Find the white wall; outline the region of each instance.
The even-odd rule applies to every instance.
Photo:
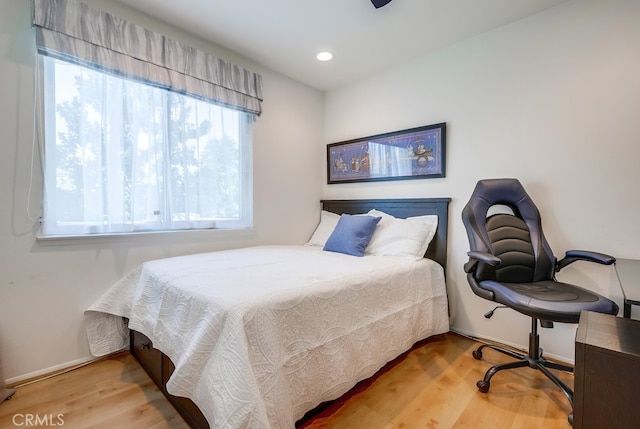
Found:
[[[323,166],[318,160],[324,157],[322,145],[323,123],[323,94],[250,62],[231,53],[106,0],[86,1],[124,18],[206,50],[262,74],[264,87],[264,112],[254,125],[254,230],[164,234],[122,239],[92,239],[69,245],[41,245],[35,239],[37,228],[32,219],[40,215],[41,175],[37,153],[35,158],[32,190],[29,194],[34,120],[34,75],[35,53],[34,36],[30,23],[30,2],[23,0],[0,0],[0,144],[2,148],[0,159],[0,224],[4,226],[0,232],[0,353],[3,360],[5,378],[15,381],[90,358],[83,323],[83,311],[124,274],[145,260],[197,252],[269,243],[304,243],[318,222]]]
[[[518,177],[542,212],[545,233],[558,258],[571,248],[598,250],[620,257],[640,258],[640,223],[636,217],[640,210],[640,136],[640,3],[636,0],[576,0],[391,69],[366,80],[326,94],[324,144],[429,124],[447,122],[447,178],[438,179],[352,184],[324,185],[323,198],[379,197],[451,197],[448,284],[454,330],[525,347],[528,343],[529,319],[510,310],[500,310],[489,321],[482,316],[492,305],[471,293],[462,270],[469,247],[460,214],[479,178]],[[612,268],[579,262],[560,272],[558,279],[577,282],[614,298],[621,305],[621,293]],[[542,330],[540,337],[546,354],[572,361],[575,325],[556,324],[555,330]]]

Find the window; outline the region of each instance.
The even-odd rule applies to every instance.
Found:
[[[145,231],[212,228],[244,228],[252,225],[252,149],[251,128],[253,115],[149,84],[51,57],[40,55],[44,76],[45,162],[43,232],[44,236],[123,233]]]
[[[77,1],[33,0],[32,17],[39,63],[44,73],[44,165],[43,235],[48,236],[125,233],[144,231],[213,228],[244,228],[252,225],[252,122],[262,111],[262,79],[260,75],[208,53]]]

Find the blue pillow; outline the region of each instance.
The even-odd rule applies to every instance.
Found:
[[[334,230],[329,237],[326,242],[323,250],[347,254],[355,256],[363,256],[366,248],[381,217],[342,214]]]

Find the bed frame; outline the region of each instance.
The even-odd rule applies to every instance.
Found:
[[[322,209],[339,214],[343,213],[352,214],[367,213],[369,210],[376,209],[400,218],[404,218],[423,215],[438,215],[438,227],[435,235],[424,257],[432,259],[439,263],[446,271],[447,265],[447,243],[448,221],[448,205],[451,198],[425,198],[421,199],[375,199],[353,200],[322,200]]]
[[[448,207],[451,198],[425,198],[421,199],[373,199],[351,200],[322,200],[322,209],[339,214],[345,213],[350,214],[365,213],[374,208],[400,218],[433,214],[438,215],[438,227],[435,235],[424,257],[434,260],[444,267],[446,273],[447,251]],[[153,344],[147,337],[133,329],[130,333],[130,349],[132,354],[165,396],[187,422],[191,428],[198,429],[210,428],[207,421],[196,405],[188,398],[173,396],[167,392],[166,384],[175,367],[169,358],[157,349],[153,348]]]

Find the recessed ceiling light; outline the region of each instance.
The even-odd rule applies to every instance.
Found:
[[[316,56],[316,57],[319,61],[323,61],[323,62],[331,60],[333,58],[333,54],[332,53],[327,51],[322,51],[324,52],[319,52]]]

